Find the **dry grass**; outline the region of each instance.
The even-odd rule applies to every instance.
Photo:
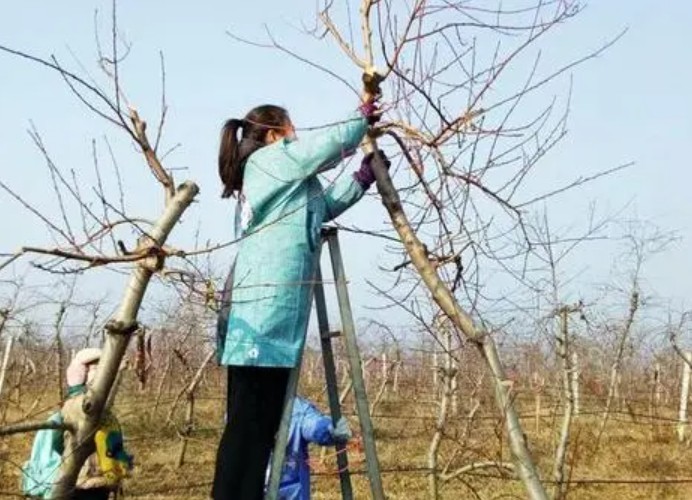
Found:
[[[118,411],[127,436],[129,450],[136,455],[137,468],[126,486],[127,496],[145,499],[186,499],[207,497],[222,420],[222,399],[207,389],[205,398],[197,400],[196,430],[189,441],[184,466],[176,467],[181,440],[174,425],[165,423],[172,397],[164,399],[156,414],[152,414],[153,398],[151,394],[139,395],[134,391],[124,391],[118,404]],[[594,411],[576,418],[571,459],[573,479],[630,479],[635,480],[692,477],[692,449],[676,441],[673,422],[661,421],[655,427],[651,421],[636,415],[618,414],[613,416],[599,448],[595,451],[598,416]],[[434,422],[430,417],[435,408],[428,400],[411,395],[407,398],[391,398],[378,408],[379,417],[375,418],[379,455],[385,488],[389,498],[413,500],[427,497],[426,453]],[[692,499],[692,484],[574,484],[570,491],[569,499]],[[488,470],[464,476],[442,485],[441,498],[525,498],[521,484],[512,477],[503,477],[499,470]],[[469,438],[452,466],[460,466],[478,460],[508,459],[502,426],[489,405],[484,405],[488,410],[479,414]],[[0,441],[0,490],[5,494],[18,493],[19,465],[28,457],[32,435],[6,437]],[[524,419],[528,439],[545,477],[549,479],[559,420],[554,408],[544,417],[537,433],[531,414]],[[314,465],[313,499],[340,499],[333,456],[330,449],[324,461],[320,461],[320,451],[315,449],[312,454]],[[451,420],[441,453],[441,465],[452,455],[455,441],[463,434],[464,418],[456,417]],[[368,485],[363,474],[358,474],[353,477],[357,498],[368,498]],[[357,449],[350,457],[353,468],[362,472],[364,456]],[[182,417],[182,406],[173,416],[178,424]],[[673,417],[671,409],[658,415]],[[7,420],[12,420],[16,413],[9,410]],[[527,409],[532,406],[526,401],[520,405]]]

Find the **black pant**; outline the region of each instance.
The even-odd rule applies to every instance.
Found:
[[[213,500],[261,500],[263,496],[266,471],[269,459],[280,423],[290,368],[240,367],[229,367],[229,375],[227,405],[227,422],[218,448],[212,495]]]
[[[81,489],[77,488],[72,496],[72,500],[108,500],[112,491],[110,488],[101,488]]]

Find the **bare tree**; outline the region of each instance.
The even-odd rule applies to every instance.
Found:
[[[93,436],[105,411],[131,336],[138,328],[137,317],[146,289],[153,275],[163,270],[166,257],[185,253],[164,246],[168,236],[198,192],[198,187],[190,181],[176,186],[170,172],[164,168],[158,149],[166,112],[166,104],[164,98],[155,143],[150,143],[146,123],[127,99],[120,78],[119,65],[129,49],[119,37],[115,4],[112,11],[111,46],[108,55],[103,53],[98,38],[99,64],[107,78],[109,90],[102,89],[89,75],[81,76],[65,68],[56,57],[43,58],[1,45],[0,51],[50,69],[62,77],[69,89],[88,109],[125,133],[140,151],[153,175],[164,191],[165,205],[158,220],[151,222],[125,214],[124,206],[109,202],[101,185],[96,189],[103,212],[99,215],[83,198],[76,177],[71,180],[52,161],[37,131],[32,131],[32,138],[46,160],[54,188],[58,196],[62,226],[33,206],[0,180],[0,188],[40,219],[62,245],[52,248],[24,247],[0,264],[0,271],[24,255],[31,253],[49,257],[47,263],[34,264],[51,272],[75,272],[110,264],[129,263],[134,265],[117,312],[106,324],[102,357],[93,384],[83,397],[80,414],[66,416],[65,425],[71,432],[53,493],[53,498],[69,498],[75,486],[78,474],[85,460],[94,450]],[[67,196],[78,206],[83,220],[81,241],[71,221],[63,200]],[[121,240],[116,241],[113,231],[122,226],[128,226],[140,235],[134,248],[128,249]],[[103,253],[105,241],[111,241],[116,254]],[[81,267],[62,267],[65,262],[81,262]],[[117,219],[111,219],[111,214],[117,214]]]
[[[601,53],[601,49],[544,77],[537,77],[537,58],[523,85],[503,97],[496,97],[493,89],[501,85],[501,76],[537,42],[554,28],[580,12],[577,2],[561,2],[548,7],[539,1],[520,11],[490,10],[460,2],[438,5],[422,0],[403,6],[390,1],[362,0],[359,15],[362,50],[358,50],[352,36],[344,35],[335,19],[337,4],[327,1],[318,16],[320,26],[310,32],[319,39],[328,35],[364,76],[365,88],[374,93],[383,77],[390,81],[389,112],[394,119],[385,121],[365,144],[365,151],[377,150],[376,138],[383,137],[401,152],[401,166],[413,181],[407,186],[397,189],[381,163],[374,164],[378,190],[407,258],[396,270],[415,267],[412,290],[423,284],[436,304],[450,320],[457,335],[463,336],[477,347],[491,373],[497,406],[504,416],[515,466],[531,498],[548,498],[527,446],[495,341],[477,306],[481,296],[478,268],[485,257],[501,263],[500,247],[493,249],[492,214],[502,216],[507,223],[501,230],[529,244],[522,212],[532,204],[604,174],[582,178],[558,190],[524,202],[514,201],[522,182],[551,147],[564,135],[564,115],[551,130],[547,120],[554,108],[554,103],[521,126],[508,124],[520,103],[528,96],[580,62]],[[510,33],[521,33],[521,41],[506,53],[488,51],[478,46],[471,32],[490,33],[500,38]],[[271,43],[263,45],[305,60],[270,36]],[[518,151],[533,143],[538,144],[533,154],[515,155]],[[436,236],[432,245],[424,244],[420,235],[429,231]],[[500,178],[499,171],[506,173],[495,189],[488,186],[489,178]],[[447,80],[458,81],[462,74],[462,84],[450,84]],[[352,13],[345,12],[350,27]],[[325,69],[317,63],[309,62],[314,67]]]
[[[555,312],[559,320],[559,327],[556,337],[557,353],[562,365],[562,380],[564,404],[564,412],[559,441],[556,451],[553,475],[556,483],[556,489],[554,497],[558,500],[566,498],[568,490],[568,484],[566,470],[566,460],[570,437],[570,431],[575,410],[577,389],[574,383],[574,373],[576,368],[572,363],[571,339],[569,333],[569,315],[575,313],[583,314],[583,303],[572,306],[564,306]]]
[[[193,431],[194,423],[195,397],[195,392],[202,379],[205,369],[215,355],[215,351],[211,350],[205,357],[192,379],[185,389],[185,395],[187,402],[187,406],[184,426],[181,433],[182,440],[177,462],[177,466],[180,467],[183,465],[189,437]]]
[[[665,233],[640,223],[632,226],[624,238],[628,246],[628,256],[631,260],[630,282],[628,291],[629,305],[626,316],[622,324],[614,327],[616,332],[615,345],[615,351],[610,368],[608,389],[604,412],[603,412],[596,441],[596,450],[606,427],[618,389],[623,361],[626,348],[631,339],[632,331],[635,317],[641,306],[642,299],[640,290],[644,263],[651,256],[666,249],[676,238],[675,233]],[[613,330],[612,326],[606,324],[606,328]]]
[[[612,405],[618,388],[620,371],[627,341],[628,341],[636,313],[639,307],[639,291],[636,279],[632,285],[632,289],[630,297],[630,303],[628,313],[618,338],[615,356],[611,366],[606,403],[604,411],[601,419],[599,431],[599,439],[605,429],[611,410]]]

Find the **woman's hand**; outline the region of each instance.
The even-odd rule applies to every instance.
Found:
[[[361,113],[367,120],[370,125],[375,124],[380,118],[381,113],[378,107],[376,102],[373,100],[363,102],[359,108]]]
[[[375,181],[375,176],[372,165],[375,155],[374,151],[373,153],[368,153],[362,160],[360,168],[353,174],[354,178],[361,186],[366,191]],[[390,161],[382,150],[378,150],[377,154],[378,154],[387,170],[389,170],[391,163]]]

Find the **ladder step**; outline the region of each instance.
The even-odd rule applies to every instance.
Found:
[[[343,333],[340,331],[329,331],[331,332],[326,332],[321,334],[321,338],[324,339],[328,339],[340,337]]]

